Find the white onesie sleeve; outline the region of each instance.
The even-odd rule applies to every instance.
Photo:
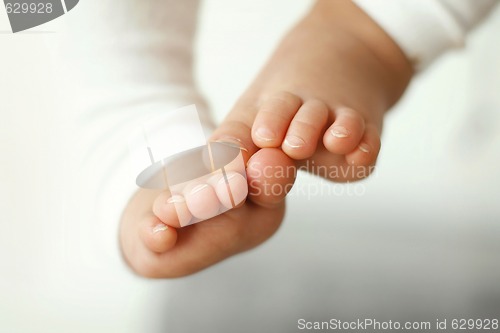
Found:
[[[95,246],[94,259],[101,262],[103,258],[99,253],[108,253],[114,262],[119,255],[117,239],[118,222],[122,211],[133,192],[138,188],[135,183],[136,171],[130,158],[130,141],[135,130],[152,119],[185,106],[196,104],[206,135],[210,132],[212,125],[206,104],[196,87],[193,68],[193,49],[198,17],[199,0],[126,0],[116,1],[86,0],[80,2],[64,21],[66,25],[61,28],[57,54],[62,74],[63,99],[66,104],[61,118],[65,119],[65,132],[62,136],[67,143],[66,152],[67,177],[76,189],[76,202],[80,207],[77,216],[88,231],[89,237],[81,240],[83,247],[93,243],[103,246]],[[199,124],[194,124],[193,131],[199,131]],[[164,145],[179,145],[172,140]],[[186,129],[186,136],[192,132]]]
[[[92,325],[121,332],[140,332],[165,331],[164,320],[150,320],[160,314],[166,286],[137,279],[129,270],[121,255],[118,234],[120,217],[127,203],[138,188],[129,155],[129,142],[133,132],[145,122],[187,105],[196,104],[204,127],[209,130],[212,126],[205,102],[196,88],[193,70],[193,48],[199,5],[199,0],[116,0],[112,1],[86,0],[81,2],[62,19],[59,31],[47,40],[57,39],[52,47],[61,89],[59,101],[62,105],[55,110],[48,110],[46,114],[57,122],[58,138],[53,150],[55,155],[51,165],[58,194],[54,203],[55,213],[62,221],[60,241],[55,243],[45,275],[53,288],[48,291],[53,297],[64,301],[47,304],[56,313],[64,313],[63,304],[79,304],[79,311],[68,317],[74,327],[79,327],[81,331],[96,332]],[[58,331],[72,331],[59,322]],[[178,142],[172,140],[164,144],[178,146]],[[149,320],[154,328],[148,328]]]
[[[487,15],[498,2],[497,0],[353,0],[361,8],[390,35],[412,62],[417,70],[423,70],[437,57],[448,49],[463,47],[467,33]]]

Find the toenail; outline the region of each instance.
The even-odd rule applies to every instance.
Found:
[[[304,146],[305,145],[305,141],[301,138],[297,136],[294,136],[290,135],[285,137],[285,144],[290,147],[293,148],[299,148]]]
[[[156,233],[167,230],[168,229],[167,225],[166,225],[162,223],[157,225],[152,229],[153,233]]]
[[[168,199],[167,202],[167,203],[171,204],[174,203],[178,203],[185,202],[185,200],[183,196],[179,195],[174,195]]]
[[[340,138],[344,138],[349,136],[349,132],[345,127],[341,126],[334,126],[330,131],[331,134],[335,137]]]
[[[261,127],[262,128],[258,128],[255,132],[255,134],[260,140],[267,141],[271,141],[275,138],[275,134],[267,128]]]
[[[202,184],[195,186],[190,192],[190,194],[194,194],[198,192],[204,190],[202,189],[208,188],[208,185],[206,184]]]
[[[369,153],[370,151],[370,147],[369,145],[365,143],[361,143],[359,146],[359,150],[360,150],[365,153]]]

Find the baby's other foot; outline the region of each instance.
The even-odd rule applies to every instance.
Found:
[[[161,193],[156,199],[153,205],[153,213],[163,221],[167,225],[177,228],[185,226],[197,221],[206,220],[218,215],[222,212],[241,205],[247,197],[248,191],[247,181],[244,176],[239,173],[234,171],[226,172],[225,178],[222,174],[215,175],[203,181],[190,183],[184,189],[182,193],[173,194],[167,191]]]
[[[129,204],[123,215],[121,225],[121,244],[124,256],[133,270],[141,275],[149,277],[178,277],[194,273],[237,253],[253,248],[266,240],[277,230],[284,216],[284,200],[287,193],[292,188],[296,173],[293,161],[279,149],[261,149],[251,156],[247,164],[246,179],[239,173],[227,171],[227,183],[215,178],[188,186],[183,193],[174,194],[141,189]],[[220,210],[232,206],[234,202],[238,206],[219,215]],[[231,187],[232,199],[227,195],[226,184]],[[209,219],[199,223],[189,224],[196,219]],[[283,175],[283,167],[291,171]]]

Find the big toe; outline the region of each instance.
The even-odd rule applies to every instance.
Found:
[[[297,170],[292,159],[285,154],[282,150],[274,148],[263,148],[253,155],[248,162],[247,167],[247,173],[249,189],[249,196],[252,201],[262,206],[273,206],[282,202],[286,195],[291,189],[295,181]]]

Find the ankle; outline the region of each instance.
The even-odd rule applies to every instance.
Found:
[[[323,28],[333,31],[337,30],[352,37],[364,45],[369,53],[368,56],[374,57],[383,68],[384,72],[384,77],[380,82],[383,86],[383,91],[385,108],[387,109],[394,105],[404,92],[410,81],[414,73],[411,63],[401,49],[387,33],[361,9],[355,5],[352,1],[341,1],[319,0],[306,18],[306,20],[311,19],[324,26]]]

